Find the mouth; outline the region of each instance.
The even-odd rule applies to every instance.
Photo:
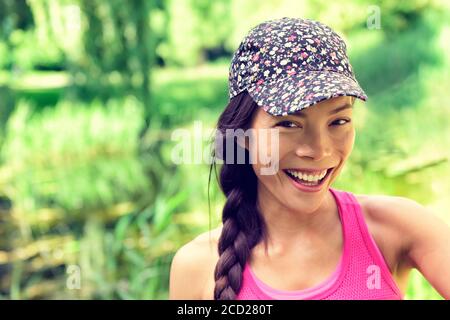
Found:
[[[332,168],[328,168],[326,174],[320,179],[316,181],[315,180],[311,181],[308,181],[295,176],[286,169],[283,169],[283,171],[289,178],[295,187],[301,191],[312,192],[320,191],[325,183],[328,179],[332,172],[334,168],[333,166]]]

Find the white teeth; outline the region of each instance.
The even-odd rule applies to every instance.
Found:
[[[304,173],[298,172],[300,171],[287,170],[290,174],[298,178],[299,179],[306,180],[304,181],[316,182],[321,179],[326,175],[327,171],[328,170],[325,170],[318,175],[315,175],[315,176]]]

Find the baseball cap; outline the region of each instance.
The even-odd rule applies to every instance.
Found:
[[[324,100],[339,96],[353,96],[366,102],[367,96],[356,80],[353,70],[348,58],[346,45],[342,38],[329,27],[320,22],[308,19],[284,17],[279,19],[268,20],[252,28],[242,41],[233,55],[229,71],[229,99],[246,90],[255,102],[267,112],[275,116],[291,114]]]

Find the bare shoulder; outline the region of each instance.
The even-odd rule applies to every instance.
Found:
[[[434,212],[423,205],[413,200],[404,197],[380,196],[361,197],[361,200],[368,208],[367,212],[370,221],[378,221],[378,224],[395,231],[403,246],[403,254],[400,260],[400,274],[402,269],[414,268],[418,270],[445,299],[450,299],[450,227],[446,222],[437,216]]]
[[[203,233],[195,238],[178,249],[172,261],[170,272],[169,299],[173,300],[188,299],[202,299],[204,294],[204,288],[209,283],[213,270],[211,269],[215,262],[218,258],[217,245],[221,230],[221,226],[217,228]]]
[[[207,245],[205,244],[212,245],[217,245],[222,229],[222,224],[214,229],[210,230],[212,231],[207,231],[197,236],[194,240],[195,241],[200,244]]]
[[[355,195],[360,203],[366,210],[366,214],[369,219],[392,226],[397,227],[408,225],[408,222],[412,219],[426,220],[432,218],[432,212],[428,210],[425,206],[412,199],[400,196],[382,195]]]
[[[395,238],[397,245],[400,254],[407,252],[417,239],[417,231],[429,227],[429,232],[433,232],[432,226],[438,222],[437,217],[423,205],[412,199],[400,196],[382,195],[355,195],[364,211],[365,217],[368,223],[371,224],[374,230],[383,231],[379,233],[387,239]]]

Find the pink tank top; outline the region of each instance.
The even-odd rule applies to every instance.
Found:
[[[243,274],[243,280],[241,288],[235,300],[298,300],[303,299],[326,300],[372,300],[376,299],[391,300],[400,300],[404,298],[396,284],[387,265],[383,256],[369,232],[362,213],[361,208],[354,195],[350,192],[329,188],[336,201],[343,231],[344,243],[340,261],[335,271],[323,282],[313,287],[302,290],[289,291],[272,288],[256,277],[247,261]]]

